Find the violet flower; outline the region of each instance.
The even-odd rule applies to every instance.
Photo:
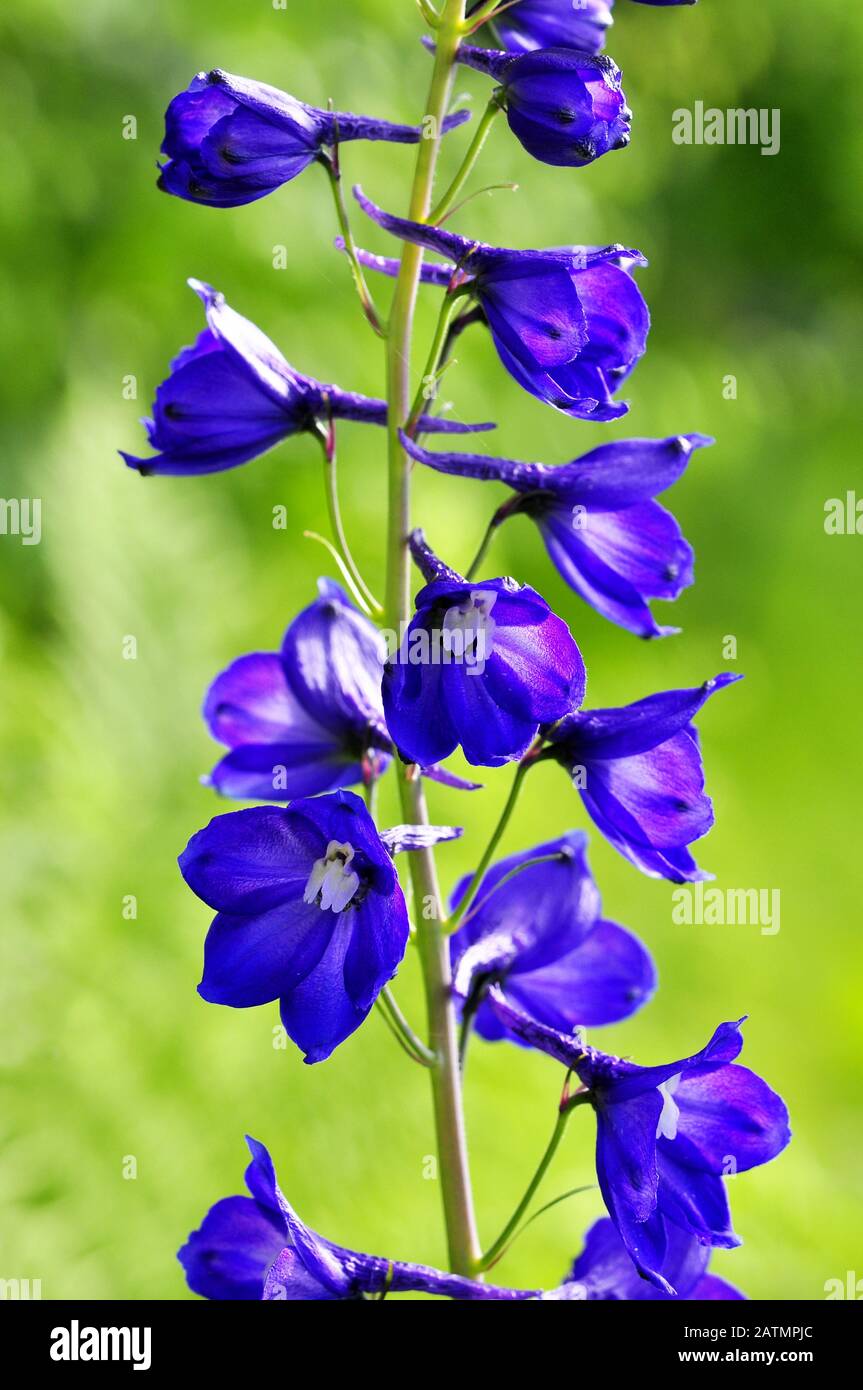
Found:
[[[327,147],[358,139],[413,144],[423,139],[423,129],[357,115],[316,109],[269,85],[217,70],[199,73],[187,89],[172,100],[166,112],[166,129],[161,151],[169,158],[160,170],[159,187],[169,193],[200,204],[230,208],[252,202],[295,178],[311,163],[322,158]],[[444,121],[445,134],[469,119],[469,112],[459,112]]]
[[[374,625],[354,607],[338,584],[330,580],[319,580],[319,597],[298,615],[288,627],[279,652],[254,652],[237,659],[215,679],[207,693],[203,713],[212,735],[230,749],[214,769],[209,780],[220,794],[233,798],[284,801],[369,781],[384,773],[392,746],[385,728],[380,689],[386,647]]]
[[[270,1155],[264,1145],[246,1136],[252,1158],[245,1175],[250,1196],[233,1196],[217,1202],[178,1253],[190,1290],[206,1299],[240,1301],[360,1300],[405,1292],[421,1292],[457,1300],[516,1301],[539,1299],[540,1291],[498,1288],[418,1264],[394,1261],[353,1251],[324,1239],[304,1224],[280,1190]]]
[[[203,977],[198,991],[206,1001],[238,1008],[255,1007],[278,999],[283,1026],[311,1064],[324,1060],[364,1021],[381,990],[395,974],[404,955],[409,933],[407,909],[391,856],[362,801],[352,792],[342,790],[318,797],[294,800],[285,808],[263,806],[221,815],[193,837],[179,860],[182,874],[194,893],[217,912],[206,939]]]
[[[577,1027],[612,1023],[630,1016],[650,998],[657,985],[655,968],[647,950],[630,932],[601,916],[600,894],[586,862],[587,835],[573,830],[558,839],[501,860],[486,872],[477,891],[476,898],[450,942],[454,989],[463,1008],[467,1008],[477,1032],[487,1041],[522,1040],[508,1029],[485,997],[494,983],[515,1006],[550,1027],[572,1033]],[[470,882],[469,875],[458,884],[451,898],[456,909]]]
[[[548,731],[548,746],[541,757],[555,759],[568,770],[595,825],[608,841],[643,873],[680,883],[708,879],[713,876],[699,869],[687,846],[704,836],[714,823],[713,805],[704,790],[704,772],[698,737],[692,720],[711,695],[742,678],[726,672],[696,688],[660,693],[621,708],[574,712]]]
[[[555,466],[453,452],[439,453],[428,451],[403,434],[402,443],[412,458],[440,472],[485,481],[501,482],[512,488],[514,496],[499,509],[495,521],[523,513],[536,523],[550,558],[566,582],[601,615],[643,638],[670,635],[679,629],[658,625],[648,606],[649,599],[675,600],[693,580],[693,553],[673,516],[654,500],[656,494],[669,488],[683,475],[695,449],[714,443],[709,437],[695,433],[658,441],[638,439],[604,444],[567,464]]]
[[[511,131],[531,156],[552,166],[583,167],[610,151],[624,148],[631,140],[631,114],[621,87],[621,72],[610,58],[564,48],[549,48],[516,56],[495,50],[463,45],[458,52],[458,61],[483,72],[500,84],[496,99],[505,110]]]
[[[612,11],[614,0],[520,0],[504,10],[494,19],[494,33],[506,49],[517,52],[560,46],[596,53],[604,46],[607,29],[614,23]],[[696,0],[636,0],[636,3],[664,6],[696,3]]]
[[[231,309],[224,296],[205,283],[192,279],[188,282],[204,303],[208,325],[191,347],[185,348],[171,364],[171,374],[157,390],[152,419],[144,421],[151,446],[160,452],[146,459],[120,451],[127,465],[144,475],[155,474],[196,476],[229,469],[253,459],[295,433],[320,431],[330,419],[346,419],[386,425],[387,403],[321,383],[296,371],[267,337],[255,325]],[[423,419],[423,431],[464,433],[474,428],[436,417]]]
[[[576,1259],[564,1285],[569,1297],[587,1300],[662,1301],[675,1297],[681,1301],[721,1301],[744,1300],[745,1296],[721,1278],[708,1272],[710,1249],[690,1233],[671,1223],[666,1224],[667,1244],[663,1265],[667,1281],[678,1291],[674,1296],[642,1277],[634,1265],[613,1222],[607,1218],[601,1218],[592,1225],[586,1234],[584,1250]]]
[[[471,583],[442,563],[428,547],[420,531],[410,537],[413,556],[428,582],[416,596],[416,610],[398,652],[385,668],[382,693],[387,729],[403,759],[422,764],[438,763],[460,745],[470,764],[497,766],[523,755],[536,737],[540,725],[561,718],[565,710],[582,702],[586,680],[583,660],[566,624],[555,615],[537,592],[506,577]]]
[[[570,416],[604,422],[626,414],[628,407],[613,400],[614,392],[645,351],[650,320],[647,307],[629,271],[646,263],[641,254],[618,245],[541,250],[514,250],[486,245],[438,227],[417,223],[384,212],[355,188],[355,197],[369,217],[397,237],[431,250],[450,260],[452,285],[469,293],[481,308],[503,365],[525,390]],[[388,269],[387,261],[377,268]]]
[[[488,995],[502,1022],[530,1046],[546,1052],[576,1074],[588,1092],[597,1118],[596,1169],[603,1200],[638,1273],[669,1295],[679,1293],[671,1278],[675,1252],[669,1228],[676,1225],[707,1246],[732,1248],[742,1243],[732,1228],[723,1176],[757,1167],[775,1158],[790,1142],[787,1108],[781,1098],[756,1074],[734,1062],[742,1047],[741,1021],[720,1024],[707,1046],[693,1056],[658,1066],[643,1067],[586,1046],[581,1039],[551,1028],[517,1010],[495,986]]]

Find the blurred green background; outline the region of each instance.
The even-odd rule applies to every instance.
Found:
[[[2,1040],[0,1044],[0,1277],[42,1279],[44,1298],[179,1298],[187,1295],[174,1251],[216,1198],[241,1190],[245,1130],[269,1144],[287,1193],[309,1222],[335,1240],[392,1257],[443,1260],[438,1184],[423,1177],[433,1142],[426,1082],[374,1016],[324,1067],[273,1047],[276,1007],[239,1012],[208,1006],[195,995],[208,912],[182,885],[175,860],[190,834],[222,808],[198,781],[217,756],[198,715],[210,678],[241,651],[273,647],[329,562],[301,531],[327,529],[316,446],[302,438],[235,472],[204,479],[140,479],[122,466],[115,449],[145,452],[139,423],[171,358],[203,322],[186,276],[211,280],[305,371],[377,395],[383,366],[335,252],[329,190],[315,168],[271,198],[232,212],[193,207],[157,193],[153,180],[165,104],[201,68],[219,66],[278,85],[307,100],[409,121],[419,118],[429,69],[412,0],[326,0],[274,9],[270,1],[33,0],[2,13],[0,288],[3,496],[43,498],[42,545],[0,535],[2,698]],[[570,421],[520,393],[481,334],[463,339],[445,390],[462,415],[501,422],[492,450],[560,463],[611,437],[705,431],[719,438],[668,499],[697,551],[697,583],[663,619],[683,625],[681,637],[646,645],[600,620],[559,582],[528,523],[517,520],[495,542],[490,569],[533,583],[571,623],[589,664],[589,704],[612,704],[727,670],[722,641],[735,635],[744,683],[709,706],[700,721],[718,825],[698,853],[722,886],[781,889],[781,932],[672,924],[670,885],[646,880],[593,835],[591,857],[609,915],[640,932],[658,961],[661,991],[640,1016],[593,1039],[647,1063],[685,1054],[703,1044],[718,1021],[749,1012],[744,1058],[788,1098],[796,1139],[776,1163],[733,1181],[732,1205],[744,1248],[715,1257],[715,1267],[755,1298],[821,1299],[826,1280],[863,1270],[860,1152],[860,537],[825,535],[824,502],[859,485],[860,197],[863,11],[843,0],[704,0],[694,9],[661,11],[619,0],[609,50],[623,68],[635,122],[632,147],[582,172],[534,166],[503,126],[494,133],[476,185],[518,179],[522,191],[475,200],[454,226],[514,246],[619,240],[649,255],[641,280],[655,320],[649,353],[627,385],[632,414],[612,428]],[[523,1189],[549,1133],[561,1075],[549,1060],[501,1045],[473,1049],[466,1098],[481,1231],[493,1239]],[[380,588],[385,462],[380,432],[342,427],[343,500],[356,556]],[[531,1228],[498,1271],[506,1282],[553,1285],[565,1271],[601,1201],[594,1192],[559,1207]],[[695,103],[781,109],[782,153],[765,159],[756,148],[675,146],[671,112]],[[496,491],[424,474],[415,501],[430,537],[457,566],[475,551]],[[446,886],[473,864],[510,780],[491,771],[474,797],[432,789],[432,818],[470,824],[465,839],[439,855]],[[535,773],[504,847],[511,852],[585,822],[578,799],[558,769]],[[403,211],[414,154],[407,148],[349,145],[344,170],[383,204]],[[592,1124],[577,1115],[543,1195],[592,1181]],[[417,966],[409,953],[396,993],[419,1025]],[[456,84],[479,110],[486,82],[465,72]],[[423,354],[433,316],[426,290],[417,327]],[[465,135],[446,145],[442,172],[454,170]],[[383,252],[387,240],[355,219],[362,240]],[[272,528],[276,506],[288,507],[289,531]],[[124,399],[126,377],[137,378],[138,400]]]

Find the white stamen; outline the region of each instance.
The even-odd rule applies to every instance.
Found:
[[[336,913],[340,912],[350,903],[360,886],[360,877],[348,868],[356,852],[351,844],[332,841],[328,844],[325,857],[315,861],[304,889],[303,899],[308,905],[317,902],[322,910],[331,910]]]
[[[463,659],[472,652],[477,661],[484,661],[491,653],[491,638],[496,625],[491,615],[497,596],[496,591],[474,591],[462,603],[449,608],[444,617],[443,627],[445,648],[459,660]]]
[[[663,1100],[663,1106],[657,1123],[656,1138],[663,1137],[669,1140],[674,1140],[677,1136],[679,1117],[679,1107],[673,1097],[676,1092],[682,1076],[678,1073],[659,1085],[658,1090]]]

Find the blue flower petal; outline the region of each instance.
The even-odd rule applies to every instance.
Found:
[[[210,1300],[250,1301],[261,1299],[268,1269],[285,1243],[284,1220],[248,1197],[236,1196],[217,1201],[178,1253],[191,1291]]]
[[[575,1261],[566,1281],[581,1285],[588,1300],[654,1301],[667,1299],[671,1296],[644,1279],[638,1272],[613,1222],[607,1218],[601,1218],[586,1232],[584,1249]],[[667,1244],[663,1264],[663,1275],[674,1288],[681,1299],[694,1298],[696,1288],[703,1282],[709,1259],[709,1249],[700,1243],[689,1233],[668,1222],[666,1229]]]
[[[513,973],[508,977],[505,988],[510,997],[528,1013],[560,1031],[574,1032],[578,1026],[592,1027],[617,1022],[631,1016],[651,998],[657,986],[656,970],[649,952],[636,936],[613,922],[603,921],[595,926],[577,947],[558,959],[534,971]]]

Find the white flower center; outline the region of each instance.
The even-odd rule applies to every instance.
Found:
[[[317,903],[323,911],[330,910],[336,913],[340,912],[350,903],[360,886],[360,877],[348,868],[355,854],[352,844],[332,841],[328,844],[325,857],[315,861],[304,889],[303,900],[308,904]]]
[[[673,1140],[677,1137],[679,1117],[679,1107],[674,1098],[681,1079],[680,1073],[671,1077],[657,1088],[663,1100],[663,1106],[657,1123],[656,1138],[663,1137],[669,1140]]]
[[[443,631],[445,647],[459,659],[470,653],[474,653],[477,659],[482,661],[489,655],[491,648],[491,636],[495,627],[491,612],[497,597],[496,592],[475,591],[463,602],[448,609],[444,617]]]

